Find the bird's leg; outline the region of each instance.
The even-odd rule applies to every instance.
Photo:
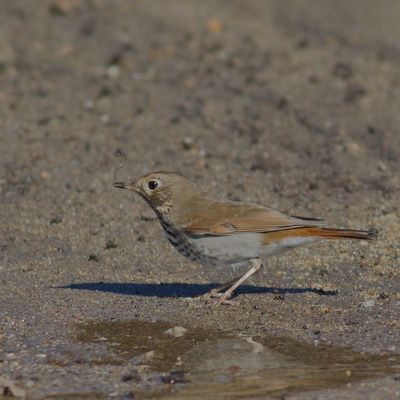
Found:
[[[215,298],[219,298],[225,294],[226,293],[220,293],[223,289],[230,288],[231,288],[230,295],[227,297],[231,296],[233,291],[245,280],[252,275],[258,272],[262,266],[261,260],[257,259],[252,259],[250,263],[254,265],[255,262],[259,262],[261,265],[253,272],[249,274],[250,270],[245,274],[235,278],[231,280],[216,288],[214,288],[207,292],[200,297],[202,297],[206,299]],[[236,283],[238,284],[234,287],[232,286]]]
[[[250,260],[252,265],[250,269],[233,284],[228,290],[224,292],[220,298],[216,301],[214,305],[217,306],[228,301],[227,299],[232,295],[233,291],[237,288],[247,279],[251,276],[258,271],[259,271],[262,266],[262,263],[260,259],[253,259],[251,260]]]
[[[250,269],[246,273],[236,280],[231,281],[228,283],[217,289],[221,290],[226,287],[230,288],[223,293],[218,293],[217,291],[214,297],[219,296],[218,300],[212,305],[217,306],[223,304],[232,304],[232,302],[228,300],[232,295],[235,289],[239,287],[243,282],[255,273],[259,271],[262,266],[261,260],[257,259],[250,259],[252,265]],[[210,298],[211,296],[213,294],[210,294]]]
[[[241,276],[233,279],[216,288],[214,288],[202,295],[203,298],[207,299],[212,298],[216,298],[222,296],[223,293],[220,293],[221,290],[228,288],[234,284],[237,280],[241,278]]]

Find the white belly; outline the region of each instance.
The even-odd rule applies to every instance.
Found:
[[[261,245],[261,235],[254,233],[242,233],[238,234],[223,236],[208,236],[197,238],[189,237],[188,242],[200,252],[207,255],[211,259],[216,258],[222,263],[232,264],[237,263],[254,258],[256,258],[260,255]]]
[[[321,239],[314,237],[295,237],[282,239],[281,241],[267,245],[262,245],[262,235],[255,233],[241,233],[227,236],[210,236],[194,239],[190,238],[189,242],[201,252],[209,255],[209,257],[218,259],[224,263],[234,264],[254,258],[265,256],[266,257],[274,254],[278,254],[289,249],[308,244]]]

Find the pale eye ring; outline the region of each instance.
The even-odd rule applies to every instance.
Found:
[[[151,190],[155,190],[158,186],[158,182],[154,180],[150,180],[148,183],[148,188]]]

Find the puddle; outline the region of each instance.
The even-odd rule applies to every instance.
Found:
[[[149,371],[168,373],[158,391],[147,394],[153,398],[196,399],[230,399],[253,398],[271,395],[282,396],[289,393],[326,387],[332,387],[366,378],[382,376],[400,371],[400,355],[386,356],[357,353],[347,349],[321,345],[316,346],[285,338],[262,336],[249,337],[239,332],[220,332],[188,328],[181,338],[164,333],[174,325],[162,322],[124,321],[99,321],[77,325],[77,340],[88,343],[103,343],[124,363],[128,362],[138,365],[146,366]],[[146,397],[147,393],[142,392],[140,397]]]
[[[125,321],[107,322],[99,321],[78,325],[78,332],[77,339],[82,342],[91,343],[97,342],[107,344],[111,350],[120,357],[120,363],[128,361],[134,364],[147,364],[151,370],[165,372],[178,368],[180,363],[178,357],[193,349],[198,343],[202,343],[210,340],[215,337],[225,337],[222,333],[215,335],[208,331],[198,329],[194,330],[190,329],[182,337],[175,337],[165,332],[175,326],[164,322],[135,321]],[[105,358],[103,364],[110,364],[109,360]],[[101,359],[97,359],[96,363],[101,365]],[[112,364],[118,363],[115,359]]]
[[[102,394],[93,392],[91,393],[78,393],[74,392],[76,393],[64,394],[47,395],[44,399],[49,400],[105,400],[106,396]],[[1,400],[1,396],[0,399]]]

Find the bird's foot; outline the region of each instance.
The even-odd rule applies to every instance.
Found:
[[[212,289],[201,296],[203,299],[208,300],[218,298],[219,298],[225,293],[221,293],[218,288],[213,288],[215,289]]]
[[[210,306],[214,307],[218,306],[222,304],[229,305],[234,305],[237,303],[234,301],[229,299],[232,295],[232,293],[228,291],[226,292],[222,292],[222,293],[218,291],[218,288],[215,288],[204,294],[202,297]],[[216,301],[214,300],[217,299]]]
[[[228,298],[224,298],[222,295],[218,300],[211,302],[210,305],[212,307],[216,307],[222,304],[227,305],[235,305],[239,304],[237,302],[233,300],[229,300]]]

